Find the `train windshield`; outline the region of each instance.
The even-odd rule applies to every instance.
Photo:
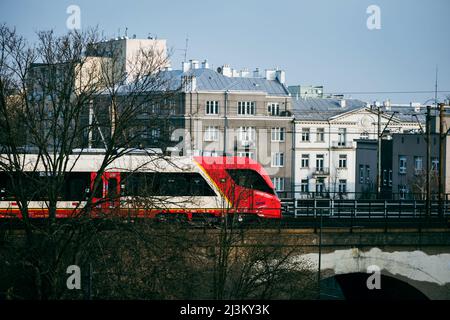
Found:
[[[228,173],[237,185],[247,188],[251,189],[255,189],[270,194],[274,194],[274,191],[267,183],[259,173],[253,170],[249,169],[227,169]]]

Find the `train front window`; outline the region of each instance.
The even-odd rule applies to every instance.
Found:
[[[255,189],[270,194],[274,194],[274,191],[267,183],[259,173],[253,170],[249,169],[226,169],[227,172],[231,177],[237,185],[250,189]]]

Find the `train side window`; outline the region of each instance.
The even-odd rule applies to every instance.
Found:
[[[86,191],[89,187],[90,183],[90,173],[84,172],[72,172],[67,174],[66,181],[65,186],[66,184],[66,189],[64,193],[64,200],[73,201],[80,201],[85,200],[86,195]]]
[[[94,192],[93,198],[103,198],[103,182],[104,181],[100,180],[98,185],[96,189],[92,191]]]
[[[193,173],[191,176],[190,182],[190,186],[191,190],[190,189],[190,194],[194,196],[213,196],[217,195],[214,192],[201,175],[197,173]]]
[[[260,174],[253,170],[249,169],[227,169],[228,174],[229,174],[236,184],[242,187],[250,189],[255,189],[267,193],[274,194],[273,188],[272,190]]]
[[[130,174],[122,174],[122,180],[125,185],[125,194],[128,196],[210,196],[215,196],[215,193],[200,174],[196,173],[132,173]]]
[[[118,182],[116,178],[109,178],[108,181],[108,198],[113,199],[117,197],[117,186]]]
[[[10,180],[9,176],[5,173],[0,173],[0,201],[4,201],[8,199],[8,195]]]
[[[184,196],[189,195],[189,187],[188,182],[184,174],[180,173],[181,174],[175,173],[159,173],[159,180],[160,185],[158,194],[162,196]]]

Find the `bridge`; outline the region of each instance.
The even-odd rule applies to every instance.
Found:
[[[270,229],[249,231],[241,242],[248,244],[255,243],[269,245],[274,244],[272,239],[277,239],[276,243],[288,247],[299,246],[302,252],[294,257],[299,261],[307,261],[308,268],[317,274],[317,280],[320,285],[320,299],[450,299],[450,229],[446,227],[438,228],[434,227],[419,230],[407,228],[391,228],[387,230],[375,228],[346,228],[325,227],[321,228]],[[380,279],[380,289],[368,289],[367,280],[378,270]]]

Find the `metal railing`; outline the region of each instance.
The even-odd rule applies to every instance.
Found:
[[[290,197],[286,197],[289,193],[279,194],[283,207],[283,213],[285,216],[300,217],[316,217],[318,214],[334,218],[412,218],[428,216],[446,216],[450,217],[450,194],[446,194],[445,199],[441,202],[437,200],[437,194],[430,202],[430,207],[427,212],[427,202],[423,196],[416,195],[407,199],[401,199],[399,194],[393,194],[389,197],[380,195],[374,195],[380,197],[364,197],[362,193],[340,193],[336,192],[320,193],[312,193],[290,193]]]

